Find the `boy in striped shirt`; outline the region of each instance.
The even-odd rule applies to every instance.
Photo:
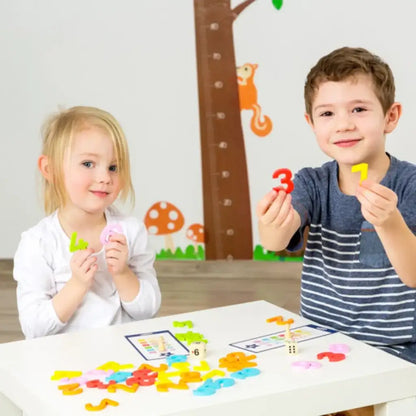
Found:
[[[336,50],[320,59],[308,74],[305,86],[306,120],[312,129],[321,150],[333,160],[317,168],[304,168],[295,175],[293,193],[271,191],[258,203],[257,212],[261,242],[266,249],[276,251],[284,249],[296,250],[303,246],[302,238],[305,227],[309,227],[302,273],[301,296],[301,314],[305,317],[387,351],[416,364],[416,332],[415,328],[416,272],[416,168],[413,164],[399,160],[385,151],[386,135],[394,130],[398,123],[402,109],[400,103],[395,102],[394,78],[388,65],[365,49],[344,47]],[[368,179],[360,181],[360,175],[351,171],[353,166],[362,163],[368,164]]]

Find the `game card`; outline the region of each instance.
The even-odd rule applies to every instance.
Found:
[[[282,331],[237,342],[229,344],[232,346],[253,353],[257,353],[266,351],[284,346],[285,336],[285,330]],[[335,333],[337,331],[326,328],[311,324],[291,329],[290,331],[293,338],[298,342],[303,342]]]
[[[164,330],[165,331],[160,331],[130,335],[126,335],[125,337],[134,348],[142,355],[144,359],[149,361],[152,360],[163,359],[172,355],[186,355],[190,352],[183,344],[178,341],[170,331]]]

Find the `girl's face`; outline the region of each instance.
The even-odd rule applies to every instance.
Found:
[[[313,102],[312,113],[313,121],[306,116],[316,136],[319,145],[322,151],[342,165],[352,165],[363,162],[376,164],[380,159],[385,158],[385,134],[390,131],[389,114],[385,115],[380,102],[375,94],[370,77],[366,75],[359,75],[353,78],[338,82],[329,81],[322,83],[317,92]]]
[[[74,135],[71,149],[67,152],[63,166],[64,176],[64,181],[67,198],[65,209],[71,209],[80,210],[92,214],[101,213],[116,200],[121,189],[121,182],[116,161],[113,144],[105,130],[98,127],[88,126]]]

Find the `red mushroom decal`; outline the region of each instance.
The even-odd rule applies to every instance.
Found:
[[[186,237],[191,240],[194,244],[195,248],[196,253],[198,249],[198,243],[204,243],[204,227],[203,225],[198,223],[194,223],[189,226],[186,232]]]
[[[178,208],[172,204],[166,201],[160,201],[155,203],[150,207],[145,216],[144,222],[147,229],[150,234],[159,235],[165,235],[165,248],[173,253],[176,251],[173,243],[172,234],[180,230],[184,224],[184,216]]]

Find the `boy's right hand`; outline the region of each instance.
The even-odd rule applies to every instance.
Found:
[[[290,222],[293,216],[293,208],[291,202],[291,195],[283,191],[276,192],[275,190],[272,190],[259,201],[256,212],[260,224],[265,227],[270,227],[277,229],[284,226],[289,222]]]
[[[73,255],[70,261],[70,266],[72,273],[72,279],[83,286],[88,289],[90,288],[93,282],[95,274],[98,268],[97,262],[97,258],[91,255],[94,251],[90,248],[91,249],[80,250],[76,251]]]
[[[274,189],[263,197],[259,202],[257,206],[256,213],[258,219],[260,238],[263,247],[272,251],[278,251],[285,249],[293,234],[300,225],[300,219],[292,205],[292,196],[283,191],[276,192]]]

